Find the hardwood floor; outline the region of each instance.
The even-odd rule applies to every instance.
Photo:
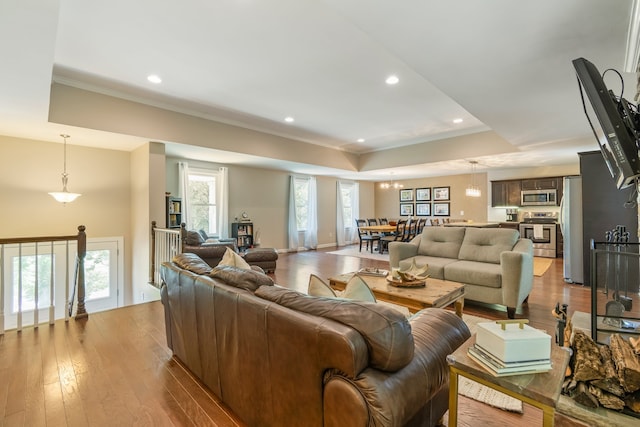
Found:
[[[217,397],[205,389],[171,354],[166,345],[163,310],[161,302],[152,302],[99,313],[91,313],[88,320],[64,322],[59,320],[54,326],[43,325],[36,329],[28,328],[19,333],[8,331],[0,339],[0,426],[126,426],[130,425],[151,426],[244,426]],[[562,259],[556,259],[544,277],[536,277],[529,303],[516,317],[528,318],[533,326],[545,329],[553,336],[556,323],[550,312],[557,302],[569,304],[569,312],[590,310],[590,290],[577,285],[567,285],[562,278]],[[325,278],[366,266],[386,268],[385,262],[328,254],[332,249],[280,255],[274,277],[279,284],[305,292],[310,272]],[[525,426],[541,424],[541,414],[536,408],[526,407],[523,415],[495,409],[469,399],[461,398],[458,425]],[[491,318],[506,318],[506,310],[465,302],[464,312]],[[558,414],[556,426],[584,426]]]

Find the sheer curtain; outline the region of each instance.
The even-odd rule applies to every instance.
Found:
[[[299,243],[296,213],[295,194],[295,176],[291,174],[290,178],[289,201],[288,228],[288,249],[291,251],[297,251],[298,249]]]
[[[229,205],[228,201],[229,197],[228,178],[228,167],[220,167],[219,170],[216,182],[218,199],[217,219],[219,238],[223,239],[229,237],[229,221],[228,217]]]
[[[308,214],[307,219],[307,227],[305,232],[304,247],[310,249],[317,249],[317,231],[318,227],[317,208],[317,185],[315,177],[309,177],[308,197],[307,204],[307,210]]]
[[[178,162],[178,195],[182,200],[182,221],[188,225],[190,225],[189,216],[188,190],[189,186],[189,166],[187,162]]]
[[[297,251],[300,246],[299,235],[301,230],[298,229],[297,217],[296,213],[299,207],[296,204],[296,183],[306,183],[306,193],[307,197],[305,201],[300,200],[300,203],[306,203],[307,216],[306,217],[306,227],[304,230],[304,238],[303,247],[309,249],[317,249],[317,185],[315,177],[297,177],[291,174],[290,179],[289,202],[288,234],[289,246],[289,250]]]
[[[355,238],[355,220],[359,215],[359,184],[352,182],[337,181],[337,200],[336,223],[336,228],[337,246],[343,246],[353,243]],[[345,191],[349,190],[346,197],[345,196]]]

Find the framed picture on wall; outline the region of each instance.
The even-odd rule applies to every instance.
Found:
[[[441,201],[446,201],[450,200],[450,188],[451,187],[448,186],[444,187],[433,187],[433,200],[436,201],[443,200]]]
[[[429,187],[427,188],[417,188],[416,191],[416,201],[430,201],[431,199],[431,188]]]
[[[419,216],[430,216],[431,214],[431,204],[429,203],[416,203],[416,215]]]
[[[413,203],[400,203],[400,216],[412,216],[414,213],[414,207]]]
[[[446,202],[444,203],[434,203],[433,206],[433,215],[436,216],[449,216],[450,214],[450,203]]]
[[[400,202],[404,202],[413,201],[413,189],[401,189],[399,193],[400,197]]]

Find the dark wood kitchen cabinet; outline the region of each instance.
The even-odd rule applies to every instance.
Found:
[[[562,177],[546,177],[544,178],[539,178],[525,179],[521,180],[521,190],[545,190],[554,189],[558,190],[562,188]]]
[[[521,180],[505,180],[503,181],[492,181],[492,207],[514,207],[520,205],[521,189]]]

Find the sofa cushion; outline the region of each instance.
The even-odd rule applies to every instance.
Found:
[[[500,265],[491,263],[471,261],[456,261],[445,266],[444,271],[445,279],[451,281],[468,284],[478,285],[495,288],[500,288],[502,285],[502,269]]]
[[[211,271],[212,267],[210,266],[197,255],[192,253],[182,253],[174,256],[172,260],[173,262],[183,269],[192,272],[196,274],[207,274]]]
[[[251,291],[254,291],[261,286],[273,286],[274,282],[270,277],[265,274],[252,269],[244,269],[228,265],[220,265],[220,264],[212,269],[208,276],[218,279],[231,286]]]
[[[445,258],[417,255],[417,256],[403,260],[399,262],[399,268],[402,270],[406,270],[410,268],[414,260],[417,265],[428,265],[427,274],[431,277],[437,279],[444,280],[444,272],[445,266],[458,261],[457,259]]]
[[[218,265],[225,266],[223,265],[231,266],[250,271],[251,267],[241,256],[231,249],[227,247],[223,256],[221,260]]]
[[[208,236],[208,235],[204,229],[201,229],[197,231],[205,242],[209,237]]]
[[[510,229],[495,229],[469,228],[465,234],[458,258],[464,260],[493,263],[500,264],[500,253],[512,250],[519,237],[519,231]]]
[[[185,240],[185,244],[191,246],[198,246],[205,242],[205,239],[201,236],[199,232],[195,231],[187,231],[186,234]]]
[[[465,227],[425,227],[421,235],[420,244],[418,250],[419,255],[457,259],[458,257],[465,233]]]
[[[414,343],[409,322],[401,313],[391,308],[373,303],[339,299],[315,297],[277,286],[268,287],[264,286],[256,290],[255,295],[283,306],[299,311],[317,316],[328,318],[349,326],[358,331],[366,341],[369,352],[370,365],[377,369],[390,372],[394,372],[404,367],[412,360],[414,351]]]

